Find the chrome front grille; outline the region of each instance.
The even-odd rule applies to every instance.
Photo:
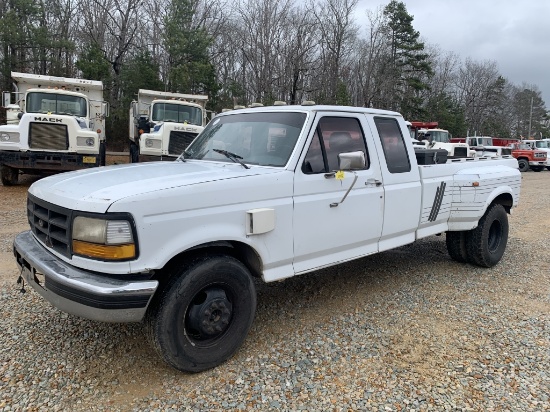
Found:
[[[56,150],[67,150],[69,143],[67,126],[63,124],[53,124],[33,122],[30,123],[29,138],[29,147],[33,149]]]
[[[169,154],[174,155],[180,155],[194,139],[197,135],[197,133],[193,133],[180,131],[171,131],[170,133],[168,150]]]
[[[40,200],[29,194],[27,200],[27,217],[32,231],[37,238],[44,246],[57,252],[67,257],[71,257],[71,249],[70,245],[71,239],[71,218],[72,214],[71,210],[56,206]]]

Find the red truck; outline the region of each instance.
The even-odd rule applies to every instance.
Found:
[[[536,172],[542,171],[546,165],[547,155],[545,151],[534,149],[528,144],[524,143],[513,143],[508,146],[512,148],[512,156],[516,158],[518,161],[519,170],[522,172],[526,172],[530,169]]]

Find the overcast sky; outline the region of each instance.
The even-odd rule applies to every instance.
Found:
[[[468,57],[480,62],[488,60],[496,62],[499,72],[512,83],[520,86],[524,83],[537,85],[548,108],[550,108],[550,0],[401,0],[406,6],[408,13],[414,17],[413,25],[425,43],[439,46],[442,51],[453,51],[464,60]],[[378,7],[387,5],[390,0],[359,0],[357,18],[364,16],[364,10],[374,10]]]

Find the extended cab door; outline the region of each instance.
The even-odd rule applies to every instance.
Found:
[[[294,267],[295,273],[303,272],[377,252],[383,224],[383,189],[381,172],[370,130],[364,114],[349,114],[325,112],[317,114],[304,151],[301,156],[295,173],[294,192]],[[361,170],[338,172],[338,153],[362,151],[366,159],[366,167]]]
[[[410,243],[415,241],[421,213],[422,191],[418,167],[411,140],[406,132],[402,118],[378,115],[366,118],[373,132],[377,137],[373,140],[379,152],[380,165],[384,187],[384,221],[379,246],[379,251],[387,250]]]

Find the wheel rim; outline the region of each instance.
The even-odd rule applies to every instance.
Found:
[[[494,253],[498,248],[500,244],[502,229],[500,222],[496,219],[491,225],[490,230],[489,228],[488,244],[488,248],[489,252]]]
[[[187,337],[195,344],[203,345],[207,345],[219,338],[226,332],[230,325],[233,313],[233,306],[226,294],[225,290],[218,286],[211,286],[202,290],[196,294],[188,308],[185,315],[185,328]]]
[[[528,163],[526,161],[522,160],[520,160],[519,163],[519,168],[523,170],[528,168]]]

